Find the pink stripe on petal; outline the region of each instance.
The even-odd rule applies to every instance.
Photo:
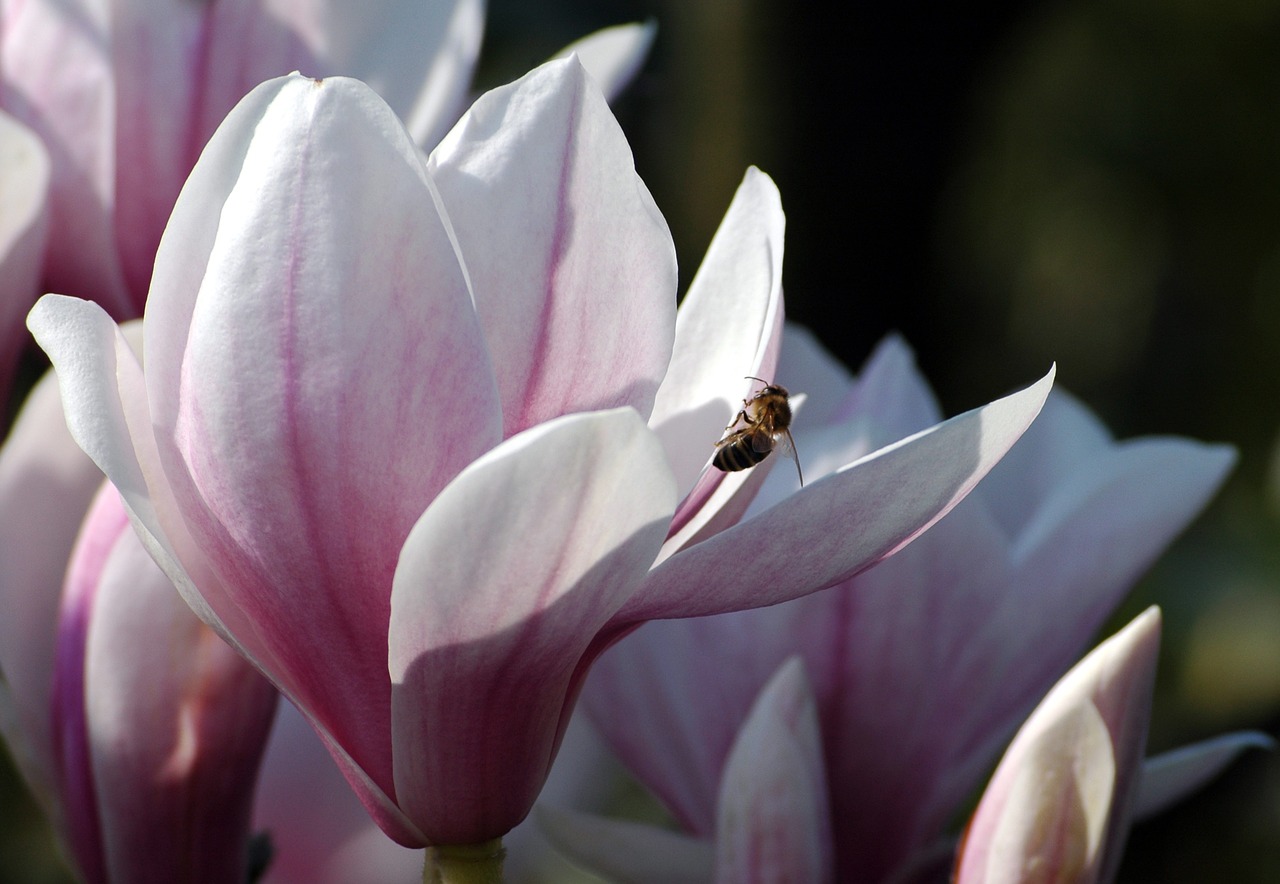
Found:
[[[671,355],[675,308],[676,267],[674,249],[666,224],[636,171],[627,141],[599,92],[576,59],[547,63],[516,82],[483,95],[431,155],[431,170],[457,234],[501,390],[506,436],[562,414],[628,405],[647,416]]]
[[[113,489],[109,496],[122,528],[96,580],[97,592],[85,650],[85,707],[97,802],[102,814],[103,847],[112,882],[231,881],[245,875],[250,805],[259,761],[276,703],[276,693],[253,668],[193,615],[130,529]]]
[[[716,879],[724,884],[793,881],[821,882],[834,880],[831,823],[817,706],[799,658],[790,658],[765,685],[737,736],[726,761],[719,786]]]
[[[317,82],[296,76],[266,84],[250,96],[213,139],[184,190],[157,260],[156,286],[147,317],[148,374],[161,456],[188,528],[219,578],[202,593],[235,638],[297,702],[305,706],[386,795],[391,795],[390,686],[386,671],[385,641],[395,560],[413,522],[454,474],[497,441],[500,416],[487,356],[458,262],[432,198],[418,152],[386,105],[360,82],[335,78]]]
[[[582,659],[599,630],[636,587],[659,549],[674,502],[674,487],[657,442],[633,410],[627,408],[560,418],[510,439],[463,472],[426,511],[404,546],[392,599],[390,662],[393,690],[397,802],[435,844],[475,843],[502,835],[525,816],[544,782],[576,697]]]
[[[66,838],[82,874],[90,881],[108,881],[103,826],[99,804],[99,788],[92,766],[91,753],[92,741],[87,712],[87,641],[98,598],[103,572],[119,539],[131,529],[115,488],[103,482],[82,526],[70,563],[57,622],[55,668],[51,708],[53,746],[58,759],[61,799],[66,818]]]

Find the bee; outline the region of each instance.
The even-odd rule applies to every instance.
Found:
[[[803,476],[798,459],[795,455],[794,441],[789,430],[792,415],[786,389],[758,378],[748,377],[766,385],[750,399],[743,400],[743,407],[725,430],[725,434],[716,445],[712,463],[717,469],[727,472],[744,470],[761,462],[776,448],[794,459],[802,486]]]

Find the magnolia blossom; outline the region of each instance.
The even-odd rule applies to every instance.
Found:
[[[996,770],[971,821],[957,864],[957,879],[962,882],[1014,882],[1030,880],[1072,880],[1085,884],[1114,876],[1137,789],[1139,764],[1144,750],[1159,645],[1160,613],[1154,607],[1091,653],[1053,688],[1019,731]]]
[[[358,880],[409,881],[422,869],[422,854],[393,843],[374,825],[309,726],[289,703],[280,704],[257,779],[248,749],[260,749],[273,694],[229,648],[194,617],[129,527],[118,497],[67,432],[52,373],[34,388],[0,454],[0,603],[7,615],[0,621],[0,715],[5,741],[83,881],[243,880],[247,832],[266,837],[271,849],[263,884],[340,884]],[[576,717],[566,736],[570,763],[555,766],[543,794],[579,806],[599,804],[604,750],[588,726]],[[555,858],[531,822],[525,822],[507,838],[506,880],[535,880]],[[211,785],[194,777],[212,767],[220,775]],[[243,804],[254,794],[251,827]],[[62,591],[69,558],[74,570]]]
[[[146,369],[101,308],[75,299],[46,296],[28,322],[56,365],[72,432],[120,490],[144,542],[198,614],[259,667],[307,716],[380,826],[403,845],[471,845],[499,837],[525,817],[549,770],[586,672],[601,650],[643,621],[774,604],[840,581],[895,552],[960,501],[1024,430],[1043,404],[1051,379],[864,457],[756,517],[737,524],[766,470],[731,475],[701,470],[752,375],[773,375],[781,326],[782,215],[775,188],[760,172],[749,173],[676,319],[674,250],[663,218],[636,174],[625,138],[584,68],[574,59],[552,62],[479,100],[426,162],[385,102],[356,80],[287,77],[256,88],[217,130],[180,196],[158,252],[145,321]]]
[[[7,114],[0,112],[0,402],[4,401],[8,393],[11,375],[21,348],[11,343],[26,335],[23,320],[38,294],[38,281],[47,227],[47,204],[49,177],[49,159],[42,145],[30,130]]]
[[[119,320],[142,315],[156,250],[179,190],[212,132],[239,100],[262,81],[298,70],[311,76],[349,75],[367,81],[399,114],[421,147],[434,146],[462,112],[483,33],[484,0],[252,0],[238,3],[161,0],[0,0],[0,106],[33,129],[38,139],[17,135],[6,117],[0,123],[0,261],[0,354],[12,360],[27,342],[19,323],[41,291],[55,291],[97,301]],[[598,32],[573,46],[610,94],[623,88],[647,53],[653,26],[629,25]],[[47,247],[43,237],[43,202],[46,185],[49,199]],[[44,287],[37,291],[33,275],[43,262]],[[47,146],[49,159],[35,158],[39,139]],[[5,392],[4,365],[0,365],[0,393]]]
[[[1114,880],[1131,822],[1213,776],[1246,746],[1270,747],[1273,741],[1261,734],[1235,735],[1167,754],[1141,765],[1151,704],[1161,623],[1159,608],[1151,608],[1094,650],[1056,684],[1017,733],[993,775],[970,822],[955,866],[956,884],[1016,884],[1027,881],[1109,882]]]
[[[1069,665],[1154,557],[1202,508],[1235,458],[1230,448],[1169,437],[1114,442],[1095,418],[1066,394],[1055,390],[1035,424],[983,483],[954,512],[896,557],[830,590],[773,608],[702,619],[647,624],[599,659],[584,694],[594,718],[623,760],[659,797],[686,831],[705,840],[716,835],[724,766],[753,701],[783,662],[796,654],[804,661],[818,703],[837,878],[843,881],[904,880],[912,869],[950,851],[947,826],[1027,712]],[[778,376],[812,391],[793,428],[807,475],[820,476],[848,459],[937,421],[938,409],[903,343],[892,337],[878,349],[856,382],[804,332],[789,332]],[[786,490],[767,483],[756,505],[765,506]],[[737,572],[745,583],[758,578],[746,563]]]
[[[6,616],[0,623],[0,666],[4,674],[3,716],[5,735],[22,772],[43,804],[82,880],[90,882],[228,881],[245,879],[253,782],[277,697],[272,687],[194,615],[144,549],[130,526],[117,492],[69,439],[51,377],[35,389],[0,457],[0,592]],[[73,552],[71,539],[84,518]]]
[[[1142,761],[1158,643],[1159,613],[1153,608],[1088,655],[1057,684],[1020,729],[982,797],[950,877],[951,844],[921,854],[886,880],[897,882],[951,881],[960,884],[1019,884],[1030,881],[1111,882],[1132,822],[1177,800],[1216,775],[1246,747],[1271,747],[1272,740],[1256,732],[1230,735]],[[715,796],[715,828],[705,839],[545,807],[538,818],[567,853],[603,875],[634,882],[751,882],[871,880],[856,869],[837,868],[830,790],[841,786],[827,772],[820,719],[824,715],[799,656],[792,656],[774,673],[754,701],[725,758]]]
[[[32,126],[48,146],[53,159],[51,235],[45,262],[50,289],[94,298],[117,317],[139,316],[147,292],[155,250],[176,197],[208,137],[238,100],[261,81],[299,69],[317,77],[339,73],[360,77],[376,86],[423,138],[446,120],[465,94],[482,34],[483,3],[472,0],[384,0],[358,4],[288,0],[203,4],[171,0],[91,2],[84,0],[5,0],[0,19],[0,104]]]

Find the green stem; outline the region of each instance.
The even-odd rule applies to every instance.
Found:
[[[473,845],[436,846],[427,848],[423,873],[423,884],[503,884],[502,866],[505,852],[500,838],[494,840]]]

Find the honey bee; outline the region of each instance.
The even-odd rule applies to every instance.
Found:
[[[716,445],[712,463],[717,469],[727,472],[744,470],[761,462],[776,448],[794,459],[802,486],[803,476],[789,429],[792,416],[786,388],[750,376],[766,386],[749,399],[743,401],[743,407],[725,430],[725,434]]]

